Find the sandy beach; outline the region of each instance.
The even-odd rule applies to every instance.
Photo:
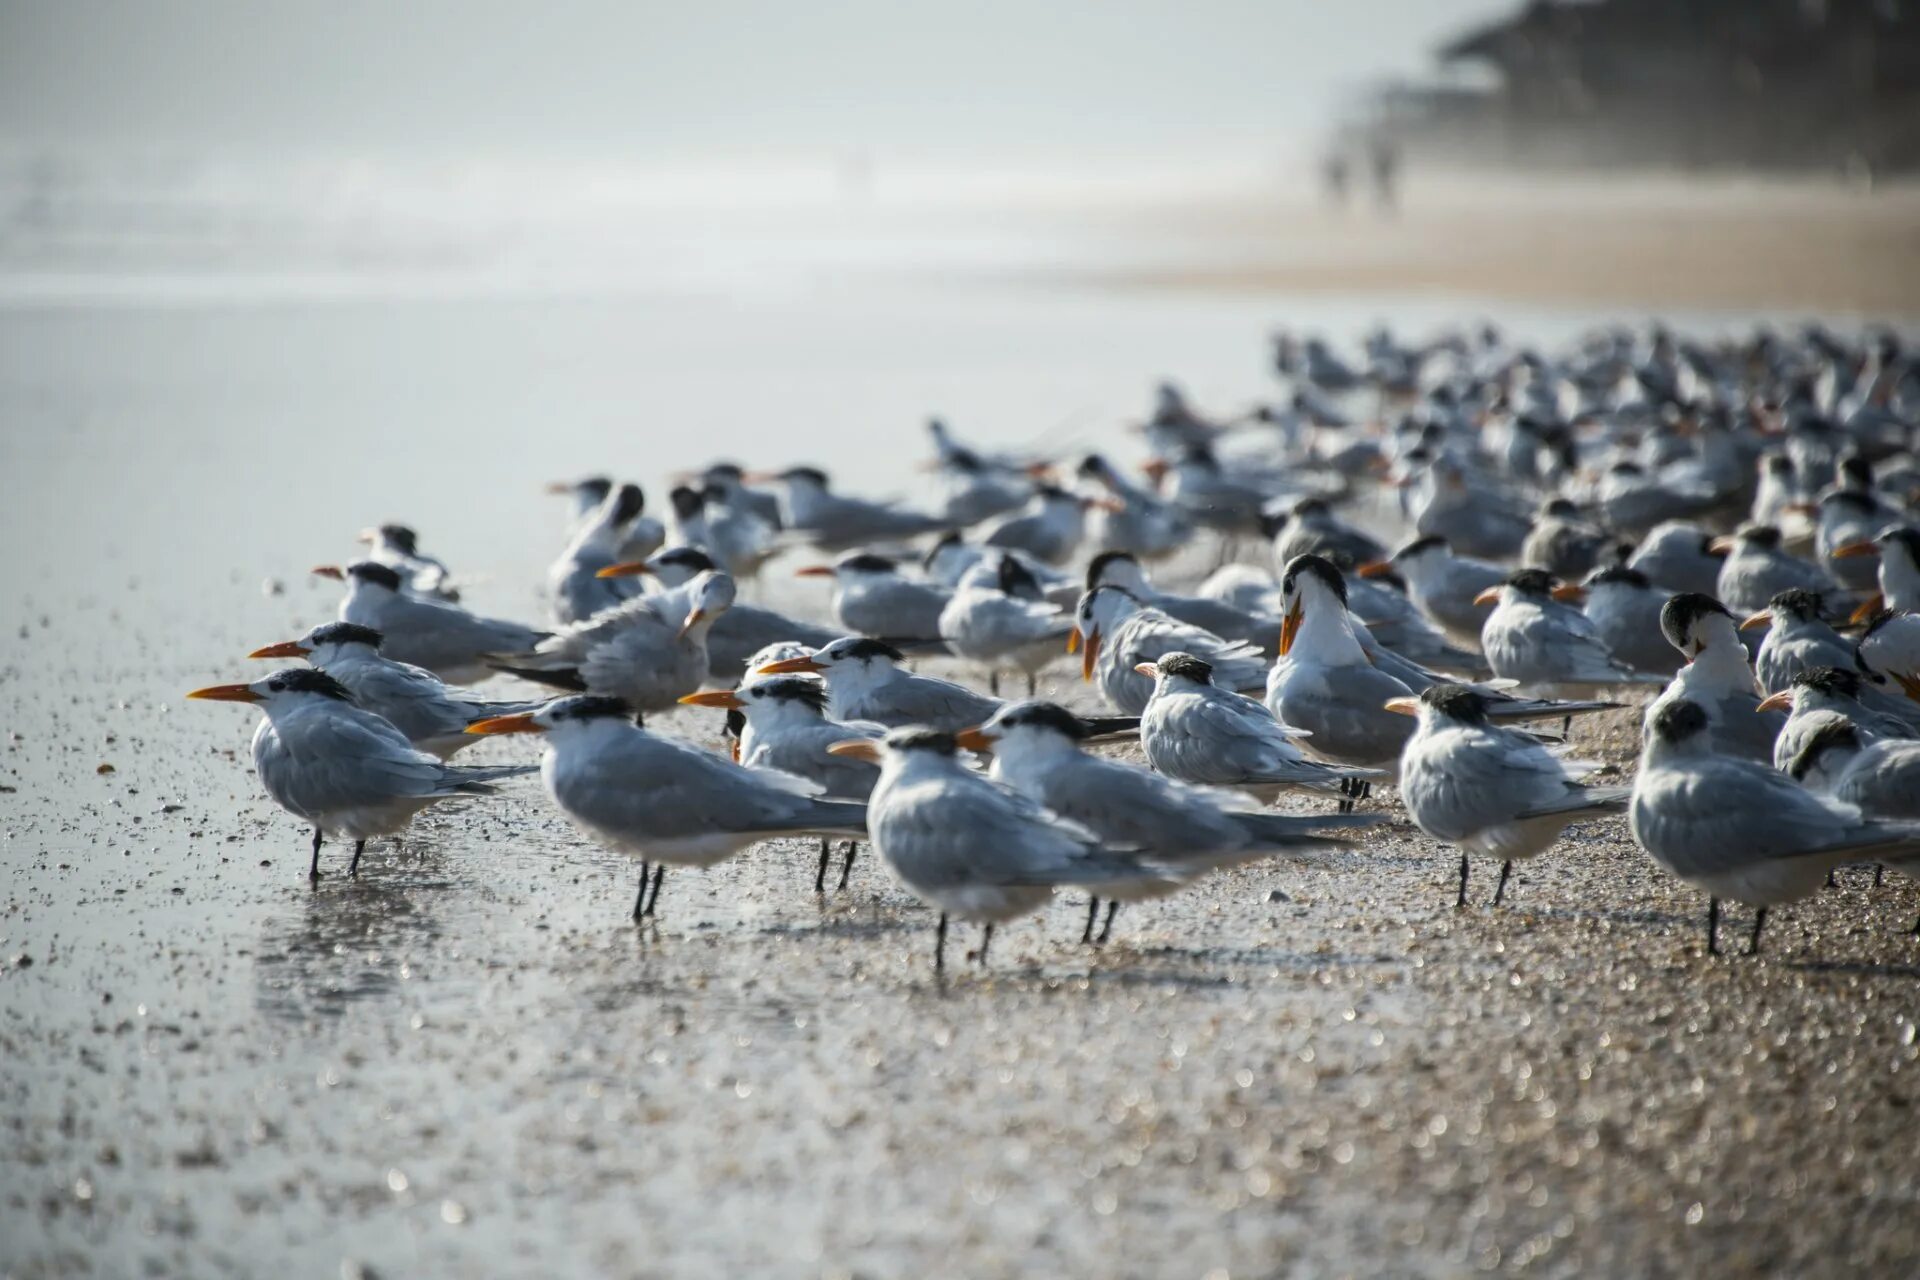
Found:
[[[15,607],[1,641],[0,857],[0,1273],[23,1278],[88,1275],[928,1276],[1909,1275],[1920,1253],[1913,1109],[1920,1104],[1920,892],[1907,877],[1845,869],[1839,887],[1771,917],[1762,955],[1740,956],[1747,914],[1729,920],[1730,956],[1704,956],[1704,896],[1657,872],[1616,821],[1577,828],[1490,907],[1492,863],[1456,910],[1454,854],[1397,820],[1327,867],[1263,864],[1122,915],[1107,949],[1082,949],[1077,896],[997,937],[991,967],[931,975],[932,918],[863,857],[847,894],[815,899],[810,846],[774,841],[711,872],[669,875],[656,930],[629,922],[633,866],[580,840],[530,783],[425,822],[347,881],[339,848],[309,886],[305,832],[265,800],[248,768],[249,713],[180,696],[249,673],[241,655],[331,615],[336,588],[304,575],[375,520],[405,518],[464,575],[479,610],[530,617],[563,520],[540,484],[594,469],[638,476],[658,504],[669,472],[719,456],[824,463],[853,488],[899,486],[929,411],[987,443],[1122,447],[1155,379],[1173,375],[1221,410],[1271,394],[1263,340],[1280,323],[1348,339],[1382,317],[1413,334],[1487,316],[1549,344],[1600,321],[1662,313],[1696,326],[1915,315],[1920,225],[1912,192],[1609,205],[1568,189],[1530,205],[1423,198],[1418,182],[1399,222],[1225,205],[1006,215],[1021,248],[971,267],[826,269],[768,295],[515,287],[453,296],[366,273],[355,290],[149,291],[152,275],[54,290],[48,268],[15,258],[0,322],[0,584]],[[1626,771],[1638,737],[1634,707],[1575,726],[1579,751]],[[779,563],[758,598],[819,612]],[[1087,265],[1045,268],[1052,228],[1071,228]],[[684,711],[660,726],[717,745],[717,715]],[[1084,707],[1092,695],[1061,667],[1045,690]],[[519,743],[485,743],[476,759],[519,759]]]

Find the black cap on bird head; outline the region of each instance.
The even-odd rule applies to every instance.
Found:
[[[338,621],[315,627],[308,637],[314,645],[329,645],[362,644],[377,650],[382,643],[383,635],[379,630],[348,622]]]
[[[1650,589],[1651,582],[1647,575],[1624,564],[1616,563],[1599,570],[1588,577],[1586,585],[1590,587],[1611,584],[1625,585],[1637,589]]]
[[[879,658],[897,663],[905,660],[902,651],[882,640],[869,637],[846,637],[831,643],[819,652],[838,661],[866,661]]]
[[[1506,579],[1504,584],[1527,596],[1540,597],[1550,596],[1554,586],[1554,578],[1545,570],[1531,567],[1527,567],[1514,571]]]
[[[1202,684],[1211,684],[1213,665],[1199,658],[1183,652],[1171,652],[1163,655],[1154,663],[1161,675],[1169,677],[1180,677]]]
[[[677,485],[669,493],[670,503],[677,518],[683,521],[691,519],[699,515],[705,506],[705,497],[700,491],[685,485]]]
[[[369,561],[360,561],[348,566],[345,571],[349,577],[358,581],[379,586],[396,593],[402,589],[402,578],[398,571],[388,566]]]
[[[1054,703],[1040,700],[1024,700],[1004,708],[993,717],[993,723],[1004,728],[1035,727],[1053,731],[1075,741],[1088,737],[1089,729],[1078,717]]]
[[[417,534],[411,527],[397,523],[384,523],[377,527],[380,536],[386,543],[405,555],[414,555],[417,550]]]
[[[998,569],[998,589],[1006,595],[1032,599],[1043,595],[1038,579],[1012,554],[1003,554],[1000,558]]]
[[[1778,549],[1782,541],[1781,531],[1776,526],[1765,524],[1748,524],[1740,527],[1734,535],[1739,542],[1766,549]]]
[[[1579,509],[1573,501],[1564,497],[1554,497],[1546,501],[1539,510],[1539,516],[1563,519],[1575,518],[1580,514]]]
[[[1659,708],[1650,719],[1648,727],[1651,734],[1669,745],[1682,743],[1694,738],[1708,728],[1709,721],[1706,711],[1698,704],[1686,699],[1678,699]]]
[[[869,552],[859,552],[840,558],[835,564],[835,569],[871,573],[890,573],[897,570],[897,562],[888,557]]]
[[[1660,624],[1663,634],[1673,646],[1687,653],[1687,639],[1701,619],[1715,613],[1731,618],[1731,612],[1713,597],[1697,592],[1682,592],[1674,595],[1661,607]]]
[[[1308,553],[1294,557],[1284,568],[1281,582],[1282,594],[1291,595],[1297,590],[1303,577],[1315,579],[1336,595],[1344,606],[1348,601],[1347,588],[1342,573],[1330,560],[1318,554]]]
[[[1859,673],[1843,668],[1820,666],[1798,673],[1790,680],[1794,687],[1806,687],[1827,695],[1856,700],[1860,697],[1864,679]]]
[[[1449,719],[1468,724],[1485,724],[1488,720],[1487,701],[1479,692],[1465,685],[1449,681],[1436,681],[1418,695],[1423,703]]]
[[[1791,477],[1795,472],[1795,467],[1791,459],[1786,454],[1777,452],[1768,454],[1765,458],[1763,465],[1767,472],[1776,476]]]
[[[823,489],[828,487],[829,479],[826,473],[818,468],[807,465],[797,465],[788,468],[780,473],[778,478],[791,482],[796,481],[808,483]]]
[[[547,705],[544,712],[553,721],[583,723],[603,719],[633,720],[636,724],[641,723],[630,706],[620,698],[602,695],[574,695],[559,699]]]
[[[1769,611],[1777,616],[1782,615],[1800,621],[1814,620],[1822,617],[1823,601],[1820,593],[1802,588],[1792,588],[1776,593],[1769,602]]]
[[[636,519],[643,514],[645,505],[644,493],[638,485],[627,483],[620,486],[612,515],[614,523],[623,525]]]
[[[655,565],[682,569],[692,574],[718,570],[718,566],[707,552],[700,548],[687,545],[678,545],[656,553],[652,560]]]
[[[1137,558],[1129,552],[1118,550],[1107,550],[1096,554],[1089,563],[1086,573],[1085,588],[1089,592],[1101,585],[1108,566],[1118,563],[1137,563]]]
[[[590,476],[579,481],[572,487],[596,505],[604,500],[613,487],[610,478],[603,476]]]
[[[341,683],[317,668],[295,667],[278,671],[264,681],[270,689],[282,692],[309,693],[335,700],[350,703],[354,701],[349,690]]]
[[[1874,480],[1874,470],[1871,462],[1863,455],[1850,452],[1841,458],[1837,465],[1838,472],[1845,481],[1863,488],[1871,487]]]
[[[790,702],[806,706],[824,716],[828,701],[828,692],[823,682],[817,679],[797,675],[763,678],[739,690],[740,696],[777,702]]]
[[[889,731],[884,740],[887,749],[896,752],[926,752],[946,756],[957,754],[958,746],[954,734],[923,726],[909,726]]]
[[[1306,497],[1296,502],[1290,510],[1295,517],[1305,519],[1316,519],[1330,515],[1330,508],[1325,500],[1317,497]]]
[[[1076,468],[1076,473],[1083,477],[1093,478],[1106,474],[1107,464],[1103,456],[1097,453],[1090,453],[1084,456]]]
[[[1394,563],[1419,556],[1429,551],[1437,549],[1443,552],[1450,550],[1450,546],[1446,539],[1440,535],[1428,534],[1416,538],[1396,550],[1389,559]]]

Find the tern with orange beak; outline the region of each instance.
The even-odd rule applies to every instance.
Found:
[[[1718,539],[1712,544],[1714,549],[1725,553],[1713,594],[1730,610],[1743,617],[1767,607],[1768,602],[1779,592],[1795,588],[1818,592],[1833,590],[1834,583],[1818,566],[1798,558],[1784,549],[1779,528],[1768,525],[1746,525],[1730,537]]]
[[[1579,774],[1598,766],[1563,761],[1530,734],[1493,723],[1484,699],[1468,686],[1442,683],[1429,687],[1416,698],[1394,698],[1386,709],[1415,717],[1418,725],[1404,747],[1399,772],[1399,791],[1409,815],[1425,834],[1461,848],[1457,905],[1465,907],[1471,855],[1496,858],[1503,864],[1492,902],[1502,902],[1513,864],[1547,850],[1572,823],[1624,812],[1630,796],[1628,787],[1589,788],[1576,781]]]
[[[1833,551],[1832,558],[1840,561],[1878,557],[1877,581],[1878,592],[1860,605],[1850,619],[1856,623],[1866,622],[1881,611],[1908,612],[1920,610],[1920,527],[1898,526],[1885,531],[1876,538],[1843,545]]]
[[[1663,682],[1665,677],[1658,672],[1637,672],[1614,657],[1592,621],[1571,604],[1585,598],[1580,588],[1558,585],[1544,570],[1522,569],[1510,575],[1504,584],[1482,591],[1475,603],[1497,603],[1482,629],[1481,646],[1496,677],[1516,682],[1521,693],[1537,697],[1589,697],[1614,685]]]
[[[1215,683],[1233,691],[1250,692],[1262,687],[1266,673],[1266,659],[1257,645],[1227,640],[1145,604],[1131,592],[1110,584],[1090,589],[1078,603],[1075,628],[1068,640],[1068,652],[1081,654],[1083,679],[1096,682],[1108,704],[1123,714],[1141,715],[1153,694],[1154,682],[1136,670],[1170,652],[1185,652],[1211,664]]]
[[[733,690],[709,690],[682,697],[683,704],[737,710],[743,716],[738,738],[738,762],[750,768],[772,769],[800,777],[820,786],[823,798],[866,802],[880,773],[877,766],[867,761],[829,752],[834,743],[857,739],[877,740],[886,732],[882,726],[864,722],[844,723],[827,718],[827,689],[821,680],[803,675],[762,676]],[[822,837],[815,890],[823,893],[831,845]],[[854,844],[850,840],[845,847],[839,887],[846,888],[854,857]]]
[[[842,556],[831,565],[812,565],[797,570],[797,577],[832,578],[831,614],[844,633],[887,639],[896,643],[911,640],[938,640],[940,616],[951,598],[948,590],[906,577],[897,561],[881,554],[862,552]]]
[[[1408,719],[1387,709],[1389,700],[1414,696],[1411,687],[1371,663],[1347,611],[1345,578],[1331,562],[1317,555],[1301,555],[1288,563],[1282,575],[1283,626],[1280,657],[1268,676],[1265,703],[1280,724],[1306,733],[1296,743],[1309,757],[1331,765],[1380,771],[1390,778],[1397,769],[1401,752],[1414,727]],[[1362,799],[1372,785],[1362,778],[1357,797]]]
[[[813,624],[769,608],[737,601],[715,619],[707,635],[708,677],[730,685],[743,678],[754,655],[771,645],[791,642],[810,650],[826,645],[844,632]],[[719,567],[707,551],[691,546],[674,546],[661,551],[644,561],[611,566],[601,571],[606,576],[647,575],[667,590],[683,587],[701,572],[717,571]]]
[[[655,735],[637,724],[633,709],[619,698],[588,695],[562,698],[535,712],[482,721],[467,730],[475,735],[542,734],[546,749],[539,769],[550,798],[574,824],[603,843],[641,861],[641,882],[633,917],[653,916],[667,865],[709,867],[763,840],[787,836],[857,837],[865,833],[866,806],[818,798],[818,785],[775,770],[742,767],[717,755]]]
[[[345,567],[319,566],[313,573],[347,582],[348,591],[338,610],[339,620],[367,627],[382,633],[385,653],[390,659],[425,668],[449,684],[475,684],[497,673],[489,659],[530,649],[549,633],[514,622],[477,616],[454,604],[407,595],[399,571],[365,560]]]
[[[1474,603],[1483,591],[1504,581],[1507,571],[1489,562],[1455,554],[1445,539],[1434,534],[1416,538],[1398,549],[1390,558],[1362,563],[1356,571],[1361,578],[1374,579],[1396,575],[1406,584],[1408,597],[1420,613],[1455,640],[1478,647],[1483,625],[1493,606]]]
[[[1748,655],[1729,610],[1711,597],[1697,593],[1679,593],[1668,600],[1661,610],[1661,630],[1685,660],[1668,685],[1647,708],[1646,723],[1664,703],[1685,699],[1699,706],[1709,718],[1709,739],[1716,751],[1771,764],[1775,739],[1786,721],[1781,711],[1761,710],[1761,699]]]
[[[255,659],[304,659],[345,686],[359,707],[382,717],[399,729],[415,747],[445,759],[478,741],[463,731],[476,720],[532,709],[539,703],[483,700],[462,693],[423,668],[389,660],[380,653],[383,639],[379,632],[350,623],[334,622],[314,627],[299,639],[263,647],[247,655]]]
[[[716,619],[732,606],[735,582],[725,574],[704,572],[691,579],[683,587],[635,598],[555,635],[528,653],[502,659],[499,669],[548,686],[620,698],[644,714],[667,710],[706,681],[708,671],[707,636]]]
[[[368,544],[367,559],[393,568],[402,574],[405,589],[409,594],[453,603],[459,600],[459,592],[446,565],[439,560],[420,551],[416,532],[411,526],[389,522],[362,531],[358,540]]]
[[[551,616],[558,627],[579,623],[640,593],[639,583],[630,577],[605,575],[602,571],[626,559],[628,532],[644,511],[644,496],[638,485],[626,484],[610,491],[606,499],[587,516],[547,573]]]
[[[1759,710],[1768,713],[1787,711],[1786,722],[1774,742],[1772,764],[1783,771],[1791,771],[1792,763],[1801,757],[1826,722],[1838,718],[1856,727],[1859,745],[1864,746],[1882,738],[1920,738],[1920,713],[1920,708],[1869,683],[1865,676],[1848,666],[1815,668],[1795,675],[1787,688],[1760,701]]]
[[[998,696],[1000,675],[1003,669],[1025,673],[1029,695],[1034,691],[1038,672],[1061,655],[1061,646],[1072,626],[1069,616],[1052,604],[1039,600],[1040,586],[1009,553],[997,552],[967,571],[939,618],[939,632],[950,649],[959,657],[986,671],[992,693]]]
[[[314,829],[309,877],[319,878],[319,850],[327,834],[356,842],[349,875],[355,875],[367,840],[401,832],[421,809],[441,801],[491,793],[495,781],[532,772],[532,766],[454,766],[415,748],[400,730],[380,716],[356,706],[346,686],[319,670],[292,667],[251,683],[213,686],[188,693],[190,699],[252,703],[264,713],[251,742],[255,771],[268,794],[277,804]]]
[[[1137,850],[1163,863],[1152,875],[1136,881],[1103,881],[1086,887],[1094,893],[1082,942],[1106,942],[1119,904],[1167,896],[1207,872],[1283,853],[1295,856],[1349,847],[1345,842],[1320,833],[1330,828],[1370,825],[1379,815],[1292,816],[1254,811],[1251,801],[1228,793],[1204,790],[1082,749],[1085,733],[1077,716],[1052,703],[1029,699],[1004,706],[984,724],[957,734],[959,746],[993,753],[990,776],[1062,817],[1086,826],[1110,846]],[[1092,931],[1100,898],[1108,902],[1107,917],[1097,937]]]
[[[1797,674],[1819,667],[1850,667],[1853,663],[1853,646],[1833,629],[1823,616],[1823,595],[1797,588],[1775,594],[1766,609],[1748,616],[1739,624],[1743,632],[1765,627],[1765,633],[1753,661],[1761,692],[1769,694],[1785,690]]]
[[[941,518],[898,507],[892,503],[855,498],[832,492],[827,474],[812,466],[795,466],[770,476],[747,477],[749,482],[768,481],[781,485],[783,522],[798,537],[831,554],[879,544],[897,544],[946,529],[946,523]]]
[[[1095,887],[1161,877],[1178,882],[1183,872],[1134,851],[1112,848],[1086,827],[1059,817],[1026,796],[970,769],[962,760],[953,734],[914,726],[891,731],[881,743],[862,740],[837,744],[833,752],[879,762],[882,771],[869,803],[869,831],[875,851],[902,886],[940,912],[935,951],[935,971],[944,970],[944,946],[949,916],[983,924],[981,946],[970,956],[985,964],[994,926],[1040,910],[1059,886]]]

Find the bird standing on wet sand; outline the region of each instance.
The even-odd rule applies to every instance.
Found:
[[[1920,823],[1866,820],[1853,805],[1817,796],[1770,767],[1720,754],[1708,742],[1708,714],[1696,703],[1682,699],[1664,705],[1650,718],[1630,807],[1630,828],[1636,842],[1661,866],[1709,894],[1708,952],[1716,955],[1720,899],[1731,898],[1757,907],[1748,952],[1756,952],[1768,907],[1800,900],[1821,889],[1831,869],[1847,861],[1920,856]]]
[[[852,550],[878,543],[901,542],[948,528],[941,518],[879,502],[845,496],[831,491],[827,474],[814,467],[797,466],[765,478],[783,485],[782,513],[785,526],[798,537],[829,553]]]
[[[1269,802],[1282,790],[1301,789],[1351,795],[1362,781],[1383,775],[1381,770],[1327,765],[1307,758],[1296,741],[1308,735],[1282,725],[1260,701],[1214,686],[1211,665],[1186,653],[1174,652],[1137,668],[1140,674],[1154,680],[1154,691],[1141,717],[1141,744],[1149,764],[1158,772],[1177,781],[1196,785],[1232,787]]]
[[[1111,846],[1131,849],[1164,860],[1165,868],[1139,881],[1110,881],[1094,886],[1082,942],[1106,942],[1119,904],[1167,896],[1204,873],[1276,854],[1294,854],[1350,847],[1345,841],[1319,834],[1330,828],[1370,825],[1381,815],[1296,816],[1235,809],[1222,793],[1203,790],[1080,749],[1085,733],[1077,717],[1052,703],[1030,700],[1007,705],[982,725],[956,735],[959,746],[993,753],[992,777],[1062,817],[1083,825]],[[1109,903],[1105,921],[1096,939],[1092,929],[1102,897]]]
[[[1168,652],[1186,652],[1210,664],[1216,683],[1233,690],[1250,691],[1261,687],[1267,665],[1258,646],[1226,640],[1145,604],[1128,591],[1110,585],[1095,587],[1083,596],[1076,611],[1076,624],[1068,639],[1068,653],[1081,653],[1083,679],[1096,682],[1109,705],[1123,714],[1140,715],[1152,695],[1154,682],[1138,673],[1139,664],[1154,662]]]
[[[1625,811],[1631,791],[1625,787],[1591,788],[1578,783],[1575,768],[1527,733],[1491,723],[1484,699],[1466,686],[1436,683],[1417,698],[1395,698],[1387,709],[1417,717],[1417,727],[1405,745],[1400,764],[1398,790],[1411,818],[1427,835],[1459,846],[1461,852],[1458,906],[1465,906],[1471,854],[1496,858],[1503,864],[1493,903],[1501,903],[1513,863],[1546,851],[1572,823]]]
[[[467,726],[481,719],[532,709],[538,702],[483,700],[457,691],[425,669],[389,660],[381,654],[381,633],[352,623],[334,622],[315,626],[299,639],[259,648],[248,655],[252,659],[302,658],[346,687],[358,707],[382,717],[401,731],[414,746],[444,760],[477,741],[464,732]]]
[[[633,917],[654,916],[667,865],[709,867],[765,839],[786,836],[856,837],[865,834],[866,808],[857,803],[816,799],[817,785],[781,772],[741,767],[715,755],[654,734],[636,724],[632,709],[620,699],[587,695],[562,698],[534,712],[481,721],[467,730],[480,735],[535,733],[544,735],[546,750],[539,769],[548,794],[569,819],[608,846],[641,860],[641,882]]]
[[[322,671],[293,667],[248,684],[228,684],[194,690],[187,698],[257,704],[264,714],[251,742],[252,758],[261,783],[275,803],[314,828],[309,877],[319,878],[319,853],[325,834],[356,841],[348,875],[355,876],[367,840],[401,832],[420,810],[439,801],[493,793],[492,782],[532,772],[531,766],[454,766],[415,748],[400,730],[380,716],[356,706],[346,687]]]
[[[811,649],[820,647],[839,637],[844,632],[804,621],[770,608],[737,600],[713,620],[706,639],[709,678],[730,684],[742,679],[753,656],[774,643],[796,643]],[[682,588],[701,573],[718,571],[718,566],[707,552],[691,546],[675,546],[659,551],[645,560],[611,565],[599,571],[602,577],[617,578],[648,575],[669,591]]]
[[[1068,615],[1053,605],[1038,600],[1039,586],[1011,556],[995,552],[991,561],[984,561],[966,572],[940,616],[938,634],[955,655],[987,672],[990,691],[997,696],[1003,669],[1025,674],[1029,696],[1034,692],[1039,671],[1060,656],[1063,642],[1073,625]]]
[[[1475,603],[1493,602],[1497,605],[1482,627],[1481,646],[1497,678],[1515,681],[1522,692],[1542,697],[1591,695],[1619,684],[1661,682],[1661,674],[1635,671],[1613,656],[1592,621],[1567,602],[1585,598],[1579,588],[1560,586],[1542,569],[1522,569],[1510,575],[1502,586],[1485,589]]]
[[[762,677],[733,690],[710,690],[683,696],[682,704],[724,708],[741,714],[736,761],[749,768],[770,769],[800,777],[819,786],[822,798],[866,802],[880,773],[876,764],[829,753],[833,744],[855,738],[877,739],[885,734],[882,726],[870,723],[846,723],[828,719],[826,686],[818,679],[798,675]],[[814,891],[823,893],[831,843],[822,837]],[[845,848],[839,888],[846,889],[854,859],[854,842],[848,841]]]
[[[941,613],[950,601],[951,593],[937,586],[907,578],[893,558],[869,552],[856,552],[841,556],[833,565],[813,565],[796,570],[796,577],[830,577],[834,583],[830,606],[833,618],[845,634],[865,635],[897,642],[938,639]]]
[[[867,808],[872,845],[894,875],[912,894],[940,910],[935,953],[936,972],[944,969],[944,945],[949,915],[983,924],[981,947],[969,957],[985,964],[994,926],[1043,908],[1058,886],[1077,886],[1096,891],[1105,886],[1161,877],[1177,881],[1184,873],[1136,852],[1109,847],[1091,830],[1053,814],[1024,795],[972,771],[959,760],[954,735],[921,727],[891,731],[881,744],[857,740],[834,745],[832,752],[880,762],[881,776]]]
[[[1779,711],[1764,710],[1748,654],[1729,611],[1713,598],[1695,593],[1677,593],[1661,609],[1661,629],[1685,660],[1665,689],[1648,705],[1643,723],[1650,724],[1655,711],[1667,703],[1684,699],[1698,705],[1709,718],[1708,736],[1715,750],[1761,763],[1771,763],[1774,743],[1786,720]]]

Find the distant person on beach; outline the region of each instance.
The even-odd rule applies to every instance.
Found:
[[[1398,209],[1398,188],[1401,157],[1397,144],[1385,136],[1375,136],[1369,144],[1369,158],[1376,205],[1383,213],[1394,214]]]
[[[1332,152],[1323,160],[1321,168],[1322,182],[1327,202],[1336,209],[1345,210],[1349,200],[1351,176],[1351,166],[1347,156],[1339,152]]]

